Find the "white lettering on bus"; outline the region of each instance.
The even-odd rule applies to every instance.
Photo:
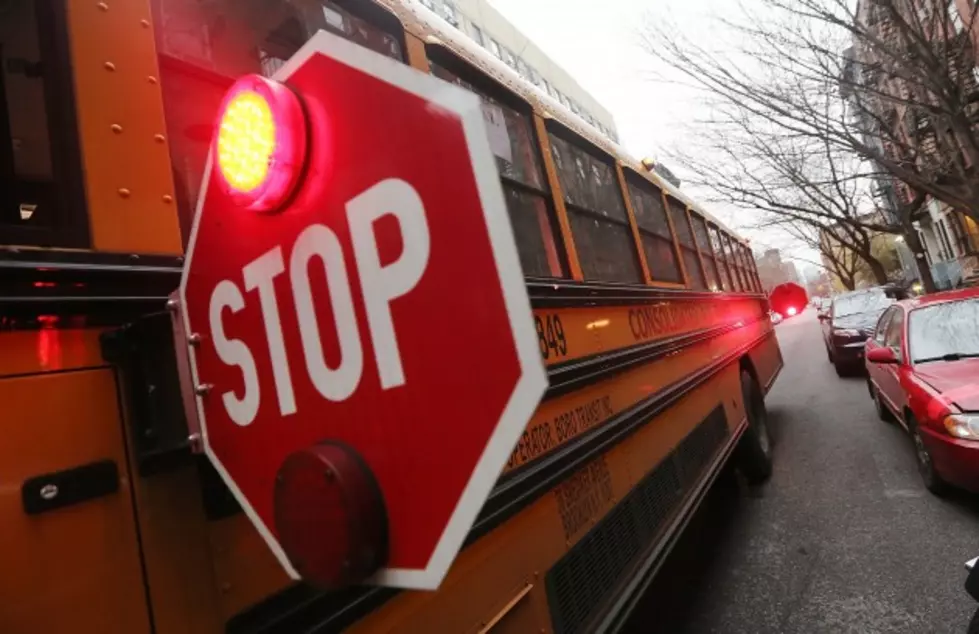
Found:
[[[388,178],[348,201],[346,212],[369,331],[382,390],[401,386],[406,382],[390,302],[409,293],[418,283],[427,268],[430,252],[430,238],[424,207],[416,190],[403,180]],[[311,224],[298,235],[289,257],[288,272],[307,373],[316,390],[326,399],[340,402],[350,397],[359,385],[363,372],[363,348],[356,318],[349,277],[340,240],[332,230],[321,224]],[[275,279],[286,270],[282,247],[276,246],[242,268],[246,291],[257,291],[280,412],[283,417],[298,411],[275,288]],[[247,344],[240,339],[229,339],[224,332],[223,311],[229,307],[234,314],[245,308],[245,300],[236,283],[226,279],[216,285],[210,300],[210,326],[219,358],[226,364],[239,367],[244,377],[244,394],[239,398],[232,390],[221,395],[226,410],[236,425],[249,425],[256,417],[260,402],[260,386],[255,360]],[[313,259],[324,269],[341,358],[335,368],[330,368],[325,359],[309,273]],[[397,221],[403,247],[399,258],[382,266],[373,223],[388,214]]]

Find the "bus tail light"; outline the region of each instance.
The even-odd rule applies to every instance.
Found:
[[[304,112],[297,96],[285,85],[257,75],[248,75],[240,79],[231,87],[221,106],[214,144],[214,154],[221,180],[227,192],[239,206],[252,211],[266,212],[276,210],[287,200],[297,185],[306,155],[307,132]]]

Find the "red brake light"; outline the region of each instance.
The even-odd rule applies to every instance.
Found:
[[[254,211],[272,211],[281,206],[293,191],[299,179],[306,153],[306,120],[298,97],[284,85],[256,75],[248,75],[238,80],[227,93],[221,107],[213,151],[219,173],[226,190],[241,207]]]

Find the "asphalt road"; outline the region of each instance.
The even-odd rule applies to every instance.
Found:
[[[821,633],[898,634],[946,633],[963,634],[976,605],[963,590],[965,560],[979,554],[979,497],[960,493],[941,500],[925,491],[916,472],[912,445],[900,427],[877,420],[863,376],[839,379],[828,362],[813,309],[776,327],[786,366],[767,400],[776,447],[773,478],[766,485],[750,490],[730,472],[720,479],[648,594],[629,629],[642,633],[804,634]]]

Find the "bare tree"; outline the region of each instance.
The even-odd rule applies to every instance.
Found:
[[[714,114],[700,132],[714,140],[739,129],[749,132],[758,154],[741,155],[749,168],[768,153],[784,153],[796,163],[805,162],[807,153],[827,151],[835,157],[848,155],[862,166],[841,176],[843,184],[871,179],[879,183],[897,182],[898,195],[876,213],[843,220],[844,224],[903,234],[915,255],[924,286],[933,287],[913,223],[928,197],[936,198],[979,221],[979,135],[975,126],[979,111],[969,19],[960,25],[951,0],[762,0],[761,10],[742,9],[740,18],[721,21],[739,42],[735,53],[712,51],[704,38],[687,37],[669,25],[652,25],[643,33],[647,50],[682,75],[687,83],[701,89]],[[794,202],[782,202],[768,211],[791,217],[798,212]],[[761,179],[749,178],[741,188],[757,190]],[[805,215],[831,220],[822,211],[806,210]],[[709,186],[713,173],[697,169]],[[720,194],[723,187],[711,187]]]

